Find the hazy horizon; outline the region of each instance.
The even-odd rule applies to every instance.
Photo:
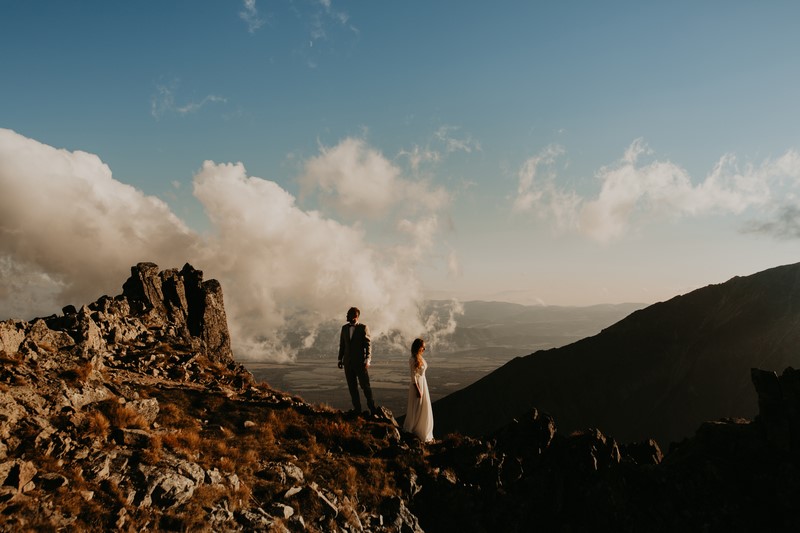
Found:
[[[0,316],[38,316],[118,292],[130,266],[148,260],[166,269],[189,263],[222,282],[235,349],[245,355],[287,360],[316,342],[322,325],[342,319],[348,306],[359,305],[371,327],[402,345],[417,335],[442,340],[453,332],[465,300],[568,306],[662,301],[703,286],[800,260],[800,113],[794,93],[800,79],[800,35],[793,28],[800,6],[789,3],[576,3],[350,2],[330,0],[210,2],[70,3],[48,1],[4,3],[0,9],[0,53],[5,71],[0,97]],[[445,313],[425,314],[424,302],[431,299],[453,301]]]

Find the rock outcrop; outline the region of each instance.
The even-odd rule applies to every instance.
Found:
[[[192,344],[195,349],[204,348],[206,352],[214,354],[214,360],[226,360],[232,357],[230,342],[221,286],[217,280],[203,281],[203,273],[186,264],[181,271],[174,269],[159,272],[157,266],[151,263],[141,263],[132,268],[131,276],[123,286],[123,296],[136,304],[134,308],[137,314],[149,313],[149,322],[151,326],[162,327],[167,324],[173,328],[173,334]]]

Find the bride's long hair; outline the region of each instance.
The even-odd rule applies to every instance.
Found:
[[[415,359],[415,368],[417,369],[421,367],[423,363],[422,353],[425,347],[425,343],[423,339],[417,337],[413,342],[411,347],[411,351],[412,355]]]

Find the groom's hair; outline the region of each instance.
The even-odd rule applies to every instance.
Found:
[[[360,310],[356,307],[351,307],[348,311],[347,315],[349,316],[352,314],[353,314],[357,317],[361,316],[360,315]]]

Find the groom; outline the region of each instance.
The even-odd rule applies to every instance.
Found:
[[[359,383],[366,398],[370,413],[375,413],[375,406],[370,385],[368,370],[371,358],[371,339],[368,326],[358,322],[360,311],[357,307],[351,307],[347,313],[347,322],[341,329],[338,359],[338,367],[344,369],[347,382],[355,413],[361,413],[361,403],[358,387]]]

